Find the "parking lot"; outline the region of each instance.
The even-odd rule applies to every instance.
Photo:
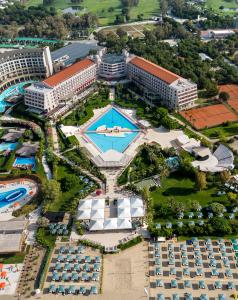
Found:
[[[204,241],[194,239],[189,242],[173,243],[151,243],[149,247],[150,281],[150,289],[151,299],[178,299],[182,297],[186,299],[230,299],[231,295],[238,289],[238,277],[236,260],[236,256],[234,251],[235,247],[230,241],[218,240],[212,240],[208,239]]]

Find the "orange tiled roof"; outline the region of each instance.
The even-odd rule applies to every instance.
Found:
[[[175,81],[181,77],[173,73],[168,70],[161,67],[143,58],[139,57],[135,57],[129,62],[131,63],[143,70],[151,74],[165,82],[169,84],[173,83]]]
[[[77,62],[72,65],[53,75],[49,77],[43,81],[44,83],[51,87],[53,87],[64,81],[68,79],[74,75],[85,69],[94,64],[94,63],[92,60],[88,59],[84,59],[81,61]]]

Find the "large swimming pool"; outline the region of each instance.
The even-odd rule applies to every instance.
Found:
[[[7,108],[5,107],[12,105],[7,102],[4,100],[11,96],[14,96],[20,94],[24,94],[24,86],[27,84],[35,82],[31,80],[32,81],[27,81],[23,82],[13,85],[7,89],[3,91],[0,95],[0,112],[5,112],[3,111]]]
[[[13,204],[18,201],[25,197],[28,193],[28,189],[24,187],[20,187],[18,188],[17,188],[0,193],[0,208],[1,208],[7,205],[12,204]]]
[[[86,136],[92,141],[101,152],[105,152],[112,149],[117,151],[123,153],[132,141],[136,138],[139,133],[139,129],[137,125],[132,122],[125,116],[116,109],[115,108],[111,108],[104,114],[87,128],[86,132]],[[103,127],[111,129],[117,127],[121,127],[122,133],[114,136],[106,133],[101,133],[95,132],[101,127]]]
[[[11,151],[16,149],[18,145],[18,143],[1,143],[0,146],[0,153],[1,151],[5,151],[7,150]]]
[[[13,165],[13,167],[18,167],[27,166],[25,167],[29,166],[33,169],[31,170],[35,170],[35,168],[36,162],[35,157],[17,157],[14,162]]]

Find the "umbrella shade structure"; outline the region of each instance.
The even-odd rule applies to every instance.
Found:
[[[201,294],[199,298],[201,300],[208,300],[209,299],[207,294]]]
[[[63,294],[64,292],[65,294],[65,287],[62,285],[60,285],[58,289],[58,292]]]
[[[85,249],[86,248],[82,245],[80,245],[78,246],[76,251],[78,251],[76,252],[80,254],[84,253]]]
[[[186,293],[185,296],[185,300],[193,300],[193,297],[191,293]]]
[[[189,221],[188,224],[190,226],[195,226],[195,222],[193,221]]]
[[[83,271],[90,272],[91,270],[90,265],[87,263],[86,263],[83,268],[85,270]]]
[[[52,281],[60,281],[60,277],[58,273],[54,273],[52,277]]]
[[[155,229],[161,229],[161,224],[160,223],[156,223],[155,227],[157,228]]]
[[[203,226],[204,225],[204,221],[203,220],[199,220],[198,223],[199,226]]]
[[[66,253],[66,248],[63,246],[61,246],[59,250],[60,253]]]
[[[228,277],[232,277],[233,275],[232,271],[230,270],[232,269],[226,269],[225,272],[225,276]]]
[[[184,283],[184,288],[191,288],[192,286],[191,281],[189,280],[185,280]]]
[[[205,281],[202,280],[198,282],[198,284],[200,289],[205,289],[206,287]]]
[[[87,273],[82,273],[82,281],[89,281],[89,277]]]
[[[173,258],[169,258],[169,265],[175,265],[175,259]]]
[[[81,270],[81,266],[78,264],[74,264],[73,270],[77,272],[80,272]]]
[[[85,263],[91,263],[92,260],[90,256],[85,256]]]
[[[154,245],[154,249],[157,251],[158,251],[162,248],[161,247],[160,243],[155,243]]]
[[[78,274],[74,272],[73,274],[72,272],[71,280],[74,281],[78,282],[80,278]]]
[[[236,252],[238,252],[238,245],[233,245],[233,250]]]
[[[198,218],[202,218],[203,217],[203,213],[199,212],[198,211],[197,216]]]
[[[100,256],[96,256],[94,260],[96,264],[97,263],[100,263],[101,261],[101,257]]]
[[[91,208],[92,210],[103,209],[104,211],[105,205],[105,199],[93,199],[91,203]]]
[[[208,238],[205,240],[205,244],[208,245],[212,245],[212,242],[210,238]]]
[[[73,256],[69,254],[68,256],[67,254],[66,261],[68,262],[72,262],[73,260]]]
[[[181,226],[182,228],[184,224],[182,223],[184,222],[179,221],[177,222],[177,226],[181,228]]]
[[[214,284],[215,289],[222,289],[222,285],[220,281],[215,281]]]
[[[62,278],[60,278],[64,281],[69,281],[70,277],[69,278],[69,274],[65,273],[62,273]]]
[[[184,268],[183,271],[183,275],[186,276],[190,276],[190,269],[188,268]]]
[[[202,264],[202,260],[200,259],[196,259],[195,262],[196,267],[197,266],[201,266]]]
[[[93,266],[93,271],[99,272],[101,268],[99,263],[95,263]]]
[[[76,292],[76,287],[74,285],[70,285],[68,289],[68,293],[71,294],[75,294]]]
[[[214,276],[219,276],[219,273],[217,269],[212,269],[211,271],[211,275]]]
[[[93,273],[91,280],[92,278],[92,281],[99,281],[99,273]]]
[[[238,245],[238,243],[237,239],[231,239],[232,245]]]
[[[227,284],[227,289],[235,289],[235,285],[234,282],[229,281]]]
[[[182,266],[188,266],[188,259],[183,258],[182,261]]]
[[[188,216],[190,219],[194,217],[194,213],[193,212],[189,212],[188,215]]]
[[[166,224],[166,228],[169,229],[173,228],[172,227],[172,223],[168,222]]]
[[[171,288],[177,288],[178,286],[177,280],[173,279],[172,281],[171,279]]]
[[[164,300],[165,298],[163,294],[157,294],[156,300]]]
[[[83,262],[82,261],[82,257],[80,255],[76,255],[75,260],[76,261],[79,263]]]
[[[84,286],[80,286],[79,290],[79,294],[85,294],[86,292],[86,288]]]
[[[66,263],[64,266],[64,271],[71,271],[73,269],[73,265],[69,263]]]
[[[186,251],[182,251],[181,254],[182,259],[183,258],[187,258],[187,252]]]
[[[50,285],[49,289],[49,293],[56,293],[57,289],[56,289],[55,285]]]
[[[183,251],[187,251],[187,245],[185,244],[180,244],[180,250]]]
[[[183,212],[179,212],[181,213],[178,213],[178,219],[182,219],[184,217],[184,213]]]
[[[90,294],[94,294],[94,295],[98,294],[98,292],[97,287],[93,286],[91,286],[90,293]]]
[[[202,257],[201,252],[202,251],[195,251],[194,253],[194,257],[198,259],[201,259],[201,255]]]
[[[155,258],[155,265],[157,265],[161,266],[161,262],[160,258]]]
[[[164,287],[164,281],[160,279],[157,279],[156,282],[156,287]]]
[[[217,263],[215,259],[211,259],[209,265],[209,266],[214,267],[218,266],[217,265]]]
[[[56,259],[57,259],[58,262],[64,262],[64,256],[62,255],[58,255]]]
[[[57,232],[58,235],[63,235],[63,229],[58,229]]]
[[[71,254],[74,254],[75,252],[75,250],[73,246],[70,246],[68,251],[70,255]]]
[[[173,294],[172,297],[173,300],[179,300],[180,298],[178,294]]]
[[[203,271],[202,268],[197,268],[196,271],[196,275],[198,276],[202,276],[203,275]]]
[[[155,252],[154,256],[160,258],[161,254],[160,251],[155,251]]]
[[[176,268],[170,268],[170,273],[169,271],[170,275],[176,275]]]
[[[155,275],[162,275],[162,269],[159,267],[158,266],[155,270]]]
[[[61,263],[57,262],[55,265],[54,269],[58,271],[59,271],[63,268],[62,267]]]
[[[213,250],[212,252],[211,250],[208,254],[208,258],[210,259],[214,259],[215,258]]]
[[[104,219],[104,209],[98,208],[100,209],[95,209],[91,210],[91,220],[102,219]]]
[[[225,295],[224,294],[220,294],[218,297],[219,300],[226,300],[227,299]]]

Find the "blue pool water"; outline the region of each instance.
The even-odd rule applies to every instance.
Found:
[[[15,150],[18,144],[19,143],[1,143],[0,146],[0,151],[10,150],[9,151]]]
[[[22,166],[30,166],[28,165],[32,166],[32,170],[36,169],[35,168],[36,160],[35,162],[35,157],[26,158],[22,157],[17,157],[14,162],[13,166],[21,165]]]
[[[94,131],[99,127],[106,124],[107,128],[112,128],[115,126],[120,126],[123,128],[125,128],[133,130],[138,130],[139,128],[128,119],[124,116],[117,110],[114,108],[112,108],[109,110],[96,121],[89,127],[88,126],[87,131]]]
[[[4,112],[4,111],[6,107],[12,105],[8,103],[4,100],[10,96],[14,96],[20,94],[24,94],[24,86],[29,83],[33,83],[35,81],[26,81],[14,85],[3,91],[0,95],[0,112]]]
[[[123,153],[129,145],[136,137],[139,133],[139,128],[123,115],[118,111],[114,108],[112,108],[104,114],[96,121],[87,128],[86,135],[97,147],[101,152],[105,152],[111,149],[115,150],[119,152]],[[112,128],[116,126],[120,126],[120,127],[125,129],[129,129],[128,131],[123,133],[123,136],[110,136],[101,133],[91,132],[89,131],[96,131],[98,127],[102,126],[104,125],[108,128]]]
[[[28,194],[28,189],[23,187],[21,187],[12,190],[0,193],[0,208],[1,208],[7,205],[15,203],[15,202],[19,201]]]

